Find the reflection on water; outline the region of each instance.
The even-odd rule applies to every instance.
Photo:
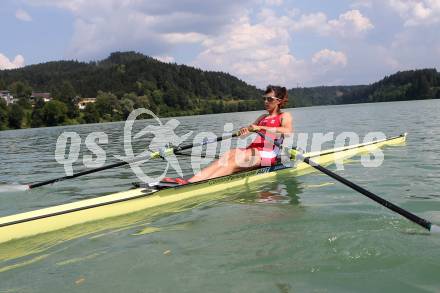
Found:
[[[264,188],[267,189],[259,192],[259,196],[256,201],[259,203],[267,203],[282,204],[286,204],[291,202],[292,198],[288,194],[286,190],[286,186],[283,184],[277,184],[276,189],[270,190],[268,188]]]
[[[258,184],[247,185],[246,191],[239,192],[239,196],[235,201],[242,203],[255,203],[278,204],[292,204],[294,205],[299,204],[299,196],[303,189],[299,185],[296,177],[284,174],[284,175],[277,174],[274,180],[268,181],[267,180]]]
[[[298,204],[298,196],[301,190],[298,186],[296,178],[286,175],[278,175],[271,181],[264,180],[252,184],[246,183],[238,188],[204,195],[153,208],[149,208],[142,211],[126,215],[78,225],[61,230],[12,241],[0,245],[0,270],[4,271],[30,264],[42,259],[41,255],[50,255],[50,251],[57,250],[60,245],[65,245],[69,241],[84,237],[92,239],[119,233],[126,233],[131,237],[162,231],[162,227],[156,227],[154,223],[161,218],[205,205],[210,202],[221,200],[232,201],[243,203]]]

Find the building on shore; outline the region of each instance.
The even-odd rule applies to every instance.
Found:
[[[48,102],[52,100],[53,99],[50,93],[42,92],[32,92],[31,99],[32,100],[35,102],[36,99],[39,98],[43,99],[44,102]]]
[[[78,107],[80,110],[84,110],[86,108],[87,104],[95,103],[96,102],[96,98],[83,98],[81,99],[80,99],[78,103]]]
[[[10,91],[6,90],[0,90],[0,99],[3,99],[6,103],[8,105],[12,104],[16,102],[16,99],[11,95]]]

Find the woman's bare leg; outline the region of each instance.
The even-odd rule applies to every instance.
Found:
[[[254,153],[255,151],[251,149],[242,150],[238,149],[234,149],[224,154],[220,159],[214,162],[209,166],[198,173],[188,180],[190,182],[195,182],[208,179],[231,174],[240,171],[244,170],[257,168],[260,164],[261,159],[258,152]]]
[[[233,149],[225,153],[217,160],[212,163],[212,164],[205,168],[200,171],[187,181],[191,182],[195,182],[208,179],[211,178],[212,174],[216,172],[217,170],[230,164],[230,159],[231,157],[235,157],[235,149]]]
[[[234,158],[232,158],[228,165],[228,168],[221,168],[217,169],[214,173],[212,173],[210,178],[213,178],[232,174],[237,172],[254,169],[260,167],[261,158],[258,151],[257,153],[255,150],[249,149],[243,150],[237,150],[235,154]]]

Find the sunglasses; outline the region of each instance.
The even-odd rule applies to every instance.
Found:
[[[276,100],[280,100],[279,98],[272,96],[264,96],[262,97],[263,101],[272,102]]]

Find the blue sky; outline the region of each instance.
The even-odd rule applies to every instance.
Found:
[[[103,59],[114,51],[137,51],[165,61],[194,66],[207,70],[228,72],[251,84],[261,88],[270,83],[281,84],[289,87],[302,86],[367,84],[400,70],[440,67],[440,0],[336,0],[328,1],[306,0],[244,0],[240,1],[222,0],[201,1],[189,0],[170,0],[154,1],[132,0],[2,0],[0,8],[0,69],[9,69],[42,62],[65,59],[85,61]]]

